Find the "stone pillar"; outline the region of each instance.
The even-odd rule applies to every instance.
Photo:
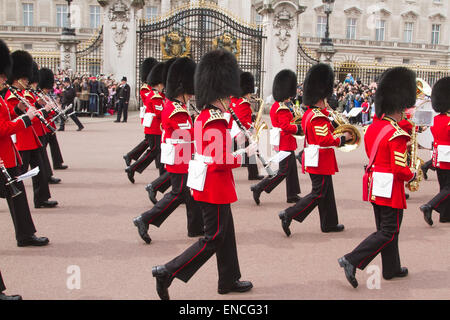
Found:
[[[171,0],[161,0],[161,15],[165,15],[170,12],[171,8]]]
[[[104,54],[103,65],[104,74],[113,74],[114,78],[119,82],[123,77],[127,77],[127,81],[131,88],[130,109],[135,109],[137,105],[135,93],[137,83],[136,78],[136,31],[138,15],[138,11],[142,9],[143,1],[129,0],[114,0],[110,1],[101,1],[104,10],[103,47]]]
[[[298,26],[299,20],[299,16],[306,8],[298,5],[298,1],[281,1],[265,0],[262,7],[258,13],[263,16],[264,33],[267,38],[265,42],[264,53],[264,68],[265,72],[264,76],[263,97],[266,101],[266,106],[271,103],[269,98],[272,93],[272,84],[276,74],[283,69],[290,69],[295,72],[297,67],[297,55],[299,30]]]
[[[60,45],[60,68],[63,70],[72,70],[72,72],[76,72],[76,53],[77,45],[81,42],[76,39],[75,32],[67,32],[64,30],[60,38],[58,41]]]

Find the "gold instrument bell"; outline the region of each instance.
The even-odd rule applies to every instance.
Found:
[[[416,97],[418,98],[423,95],[424,95],[427,97],[431,97],[432,89],[430,85],[424,80],[420,78],[416,78]]]
[[[254,133],[253,135],[254,141],[259,141],[260,136],[262,132],[262,130],[267,129],[268,129],[268,126],[265,121],[262,120],[262,116],[264,109],[264,100],[260,98],[254,98],[254,100],[260,102],[260,104],[256,119],[255,120],[253,127],[254,127]]]
[[[347,132],[351,134],[352,138],[351,140],[346,142],[343,146],[336,148],[339,150],[345,152],[349,152],[353,151],[358,148],[361,142],[361,134],[358,129],[358,128],[350,124],[347,119],[346,119],[341,115],[331,109],[331,108],[326,101],[328,111],[329,109],[330,114],[337,126],[334,131],[333,135],[336,137],[340,136]]]

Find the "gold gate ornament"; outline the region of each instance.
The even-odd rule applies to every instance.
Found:
[[[241,40],[232,35],[230,32],[226,31],[220,36],[212,40],[213,49],[224,49],[234,54],[236,58],[237,59],[238,59],[240,54],[241,48]]]
[[[175,30],[166,35],[161,38],[161,48],[164,61],[175,57],[177,58],[182,57],[191,57],[191,38],[183,36],[180,32]]]

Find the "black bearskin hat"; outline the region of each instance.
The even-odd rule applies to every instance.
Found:
[[[303,104],[307,106],[313,106],[320,100],[327,98],[332,95],[333,91],[334,79],[334,74],[333,70],[330,65],[323,63],[319,63],[312,66],[308,71],[305,77],[303,87]]]
[[[196,67],[196,63],[190,58],[184,57],[176,60],[171,66],[169,70],[165,89],[167,98],[173,99],[183,94],[194,94],[194,76]]]
[[[36,62],[34,61],[33,60],[32,67],[32,75],[30,79],[29,80],[30,83],[38,83],[39,81],[39,68]]]
[[[11,84],[15,80],[25,78],[30,79],[32,78],[32,74],[33,60],[31,55],[27,52],[22,50],[18,50],[11,54],[12,64],[12,69],[9,81]]]
[[[165,65],[163,62],[159,62],[161,63],[157,63],[152,69],[148,75],[146,83],[147,82],[150,86],[154,86],[165,83],[164,82],[163,77],[163,73]]]
[[[389,115],[398,111],[402,111],[415,105],[416,99],[416,75],[414,71],[404,67],[395,67],[387,70],[381,75],[375,96],[375,113],[380,119],[384,114]]]
[[[157,60],[151,57],[147,58],[142,62],[142,63],[140,67],[140,75],[141,81],[145,83],[147,80],[147,78],[152,69],[158,62]]]
[[[0,40],[0,74],[4,74],[8,77],[10,75],[12,64],[9,48],[3,40]]]
[[[44,89],[49,89],[49,90],[53,89],[54,85],[54,76],[53,71],[47,68],[41,68],[39,71],[39,88]]]
[[[255,90],[255,80],[253,75],[249,72],[242,72],[240,76],[240,80],[241,96],[244,96],[250,93],[251,94],[253,94]]]
[[[166,86],[167,78],[170,67],[178,58],[175,57],[170,59],[166,61],[165,60],[164,67],[162,73],[162,78],[164,86]]]
[[[272,94],[275,101],[280,102],[284,101],[293,97],[295,97],[296,93],[297,85],[297,76],[293,71],[288,69],[284,69],[279,72],[275,77],[272,88]]]
[[[445,77],[436,82],[433,87],[431,96],[432,106],[435,111],[439,113],[444,113],[450,111],[450,77]]]
[[[235,56],[231,53],[223,49],[220,49],[211,51],[202,57],[197,67],[195,74],[195,94],[197,107],[200,109],[204,107],[208,104],[222,98],[228,98],[232,96],[238,97],[241,93],[240,84],[240,71]]]

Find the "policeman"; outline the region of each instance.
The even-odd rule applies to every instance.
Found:
[[[436,168],[440,189],[439,193],[427,203],[421,206],[420,209],[424,215],[424,219],[430,226],[433,224],[432,215],[433,209],[440,214],[440,223],[446,223],[450,222],[450,76],[437,81],[433,87],[431,98],[433,109],[439,114],[435,116],[433,126],[430,128],[434,138],[433,149],[433,167]]]
[[[193,138],[193,124],[187,108],[187,104],[194,92],[194,86],[193,79],[196,65],[194,61],[188,58],[180,58],[172,64],[169,70],[166,86],[166,102],[162,111],[161,118],[162,125],[164,132],[162,155],[161,161],[166,164],[166,169],[170,174],[172,187],[172,191],[168,193],[150,210],[135,219],[134,222],[142,239],[149,244],[151,240],[147,232],[149,223],[159,227],[165,220],[180,204],[186,203],[188,226],[188,236],[193,237],[203,235],[203,220],[197,203],[193,200],[189,189],[186,185],[187,181],[188,165],[194,151]]]
[[[147,108],[146,104],[146,100],[148,96],[152,93],[152,88],[147,82],[147,78],[154,66],[158,63],[156,59],[149,57],[144,60],[140,67],[140,79],[143,84],[140,90],[140,95],[143,105],[141,108],[140,119],[141,117],[141,124],[143,123],[144,115]],[[128,168],[131,164],[131,160],[137,160],[145,151],[149,146],[146,136],[138,145],[125,155],[123,157]]]
[[[334,193],[332,177],[338,170],[334,147],[343,146],[346,141],[351,139],[351,135],[347,133],[340,137],[333,137],[334,129],[328,115],[326,99],[333,91],[334,73],[329,65],[321,63],[310,68],[304,80],[304,87],[303,102],[308,108],[302,118],[302,126],[305,133],[305,146],[302,163],[303,172],[308,172],[312,183],[312,191],[293,206],[279,213],[283,229],[288,237],[291,233],[289,227],[292,219],[302,223],[315,207],[319,209],[321,232],[341,232],[345,227],[338,223],[338,217]],[[312,162],[304,160],[312,149]]]
[[[196,173],[192,176],[193,194],[195,200],[200,204],[205,224],[205,236],[191,246],[180,255],[165,265],[153,267],[152,273],[156,280],[156,287],[159,297],[164,300],[169,300],[168,288],[175,277],[186,282],[215,254],[216,256],[219,276],[218,287],[218,294],[225,294],[231,292],[244,292],[250,290],[253,286],[251,282],[239,280],[241,276],[238,260],[233,220],[230,204],[237,200],[232,169],[240,166],[242,161],[242,150],[234,154],[230,154],[231,137],[227,129],[228,123],[223,114],[230,102],[229,97],[239,95],[239,69],[235,57],[229,52],[225,50],[214,50],[202,57],[195,74],[195,92],[197,108],[202,110],[195,122],[195,136],[196,152],[195,159],[190,165],[190,176],[196,167]]]
[[[262,192],[270,193],[286,178],[287,203],[296,203],[299,199],[300,187],[298,177],[297,166],[294,152],[297,148],[297,142],[294,135],[302,134],[302,129],[300,125],[292,123],[294,117],[291,99],[296,95],[297,81],[296,74],[290,70],[286,69],[279,72],[274,79],[272,92],[275,102],[271,108],[270,115],[273,128],[271,131],[277,130],[278,137],[273,145],[276,151],[285,152],[290,154],[279,163],[279,169],[275,176],[267,176],[259,183],[251,187],[256,204],[260,205],[260,196]],[[275,141],[272,137],[270,141]]]
[[[400,228],[406,203],[404,183],[415,179],[415,173],[411,171],[407,164],[407,144],[411,137],[397,123],[402,120],[402,112],[415,104],[416,96],[416,76],[414,72],[404,67],[390,68],[381,75],[375,99],[375,112],[379,120],[369,126],[364,137],[367,155],[369,160],[363,182],[363,200],[371,202],[374,210],[377,231],[371,234],[352,251],[339,259],[339,264],[344,270],[345,275],[350,284],[355,288],[359,285],[355,276],[357,268],[362,270],[381,252],[382,259],[383,277],[388,280],[397,277],[406,277],[409,269],[401,266],[398,245],[398,240]]]

